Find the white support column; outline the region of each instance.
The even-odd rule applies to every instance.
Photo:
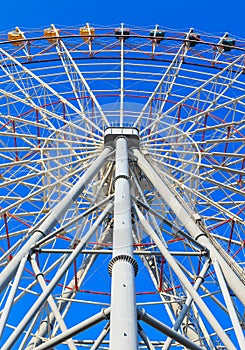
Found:
[[[49,214],[46,217],[40,226],[36,227],[33,231],[31,237],[23,247],[19,251],[9,263],[0,275],[0,292],[4,289],[13,277],[18,267],[21,260],[30,250],[36,243],[39,240],[47,235],[53,228],[58,222],[58,221],[67,210],[74,202],[82,192],[87,184],[91,181],[98,171],[101,168],[110,152],[112,151],[110,147],[105,147],[105,148],[100,155],[92,164],[85,173],[78,181],[74,186]]]
[[[55,319],[54,312],[50,312],[42,322],[40,327],[29,343],[25,350],[32,350],[34,343],[37,347],[41,343],[41,339],[46,337],[48,333],[49,324],[53,326]],[[74,276],[67,285],[69,287],[63,291],[58,302],[58,306],[59,310],[64,318],[69,310],[70,305],[71,301],[69,300],[74,298],[77,292],[74,288],[75,284]],[[87,275],[87,273],[91,267],[94,263],[97,257],[97,255],[100,251],[101,246],[98,244],[93,248],[98,248],[97,254],[90,254],[81,264],[77,272],[77,284],[79,287],[83,283],[84,279]],[[111,227],[103,232],[102,236],[99,240],[99,243],[103,243],[105,239],[106,240],[108,233],[111,229]]]
[[[235,347],[223,329],[209,309],[198,294],[189,281],[172,255],[170,253],[166,247],[158,236],[147,221],[137,206],[135,204],[135,210],[144,230],[152,239],[162,254],[165,258],[172,269],[178,277],[183,286],[193,299],[203,314],[210,325],[215,331],[225,346],[230,350],[235,350]]]
[[[185,303],[182,308],[181,312],[179,314],[173,327],[174,331],[178,331],[183,321],[184,320],[193,300],[193,299],[189,294],[188,296]],[[206,261],[199,275],[198,275],[193,288],[197,291],[204,279],[204,277],[206,273],[210,266],[210,261]],[[169,337],[170,338],[167,338],[162,349],[163,350],[167,350],[169,349],[171,345],[173,340]],[[187,331],[187,337],[191,339],[190,335],[188,333],[188,329]],[[194,332],[194,337],[197,338],[197,334],[198,333]]]
[[[46,288],[39,297],[26,314],[25,316],[16,328],[7,341],[1,349],[2,350],[8,350],[12,348],[12,347],[18,339],[20,335],[39,309],[40,309],[54,289],[60,280],[84,247],[87,242],[98,228],[107,215],[111,211],[113,204],[109,203],[97,219],[93,225],[82,238],[81,240],[74,250],[67,259]]]
[[[36,350],[48,350],[53,349],[53,347],[65,341],[91,327],[108,318],[110,313],[110,308],[106,309],[104,309],[100,312],[86,320],[74,326],[65,332],[62,333],[40,345],[34,348]],[[9,347],[8,350],[10,349]]]
[[[202,231],[193,218],[180,202],[172,191],[168,187],[165,182],[161,179],[153,167],[146,159],[138,149],[134,149],[133,152],[136,157],[138,161],[138,165],[148,178],[157,190],[165,202],[171,209],[189,233],[196,241],[200,243],[210,251],[210,256],[212,260],[217,259],[221,267],[227,282],[229,286],[245,307],[245,295],[244,290],[245,286],[224,259],[218,251],[214,246],[206,234]]]
[[[112,276],[111,295],[110,341],[110,350],[135,350],[138,348],[137,335],[137,316],[135,298],[135,275],[137,272],[137,264],[133,257],[133,247],[132,232],[131,213],[130,188],[128,170],[128,157],[127,140],[123,137],[119,137],[116,141],[116,162],[115,185],[114,211],[113,246],[113,257],[109,264],[109,271]]]
[[[58,308],[52,295],[48,295],[50,296],[47,299],[47,300],[56,320],[57,321],[62,332],[66,332],[67,328]],[[30,260],[30,262],[36,277],[43,291],[47,288],[47,287],[43,274],[40,270],[37,263],[33,257]],[[70,350],[77,350],[77,349],[72,339],[72,338],[67,340],[67,344]]]
[[[245,340],[243,332],[235,309],[228,289],[227,285],[220,267],[218,262],[216,259],[213,263],[215,270],[224,299],[233,325],[235,334],[236,334],[237,340],[241,349],[245,349]]]
[[[171,337],[181,344],[192,350],[202,350],[204,349],[190,340],[166,325],[161,322],[157,319],[146,313],[144,309],[138,309],[138,318],[163,333]]]
[[[12,286],[8,298],[4,307],[3,312],[0,318],[0,340],[4,329],[5,325],[7,321],[11,308],[13,304],[15,295],[19,285],[19,282],[21,278],[26,262],[27,258],[27,256],[24,256],[21,260]]]

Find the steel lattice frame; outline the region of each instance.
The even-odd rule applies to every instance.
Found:
[[[126,28],[123,24],[118,28],[93,28],[87,24],[82,28],[58,28],[53,25],[46,31],[17,30],[0,35],[0,174],[1,221],[0,232],[0,321],[1,349],[109,349],[223,349],[245,349],[244,332],[245,279],[244,266],[245,200],[244,196],[245,134],[245,40],[224,35],[214,36],[189,30],[183,32],[153,28]]]

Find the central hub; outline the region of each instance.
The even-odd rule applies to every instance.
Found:
[[[129,148],[139,148],[139,132],[137,128],[131,127],[110,127],[105,130],[104,137],[104,145],[107,146],[113,146],[114,144],[115,139],[120,136],[123,136],[127,138]]]

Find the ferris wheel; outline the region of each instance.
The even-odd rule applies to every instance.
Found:
[[[0,35],[0,218],[0,345],[2,350],[85,349],[135,350],[140,349],[244,349],[245,299],[244,243],[245,239],[245,172],[245,40],[228,34],[212,35],[190,29],[183,31],[171,30],[157,26],[148,28],[128,27],[123,24],[116,28],[86,25],[79,28],[64,28],[53,25],[43,30],[27,30],[18,28]]]

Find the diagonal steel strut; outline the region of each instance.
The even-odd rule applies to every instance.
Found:
[[[221,246],[218,251],[214,244],[208,236],[198,225],[190,214],[191,210],[187,208],[187,204],[180,202],[177,195],[171,187],[166,184],[154,168],[153,164],[150,164],[145,157],[136,147],[133,151],[134,154],[137,159],[139,166],[157,190],[163,199],[169,206],[186,229],[192,237],[210,251],[210,256],[212,260],[216,258],[221,267],[228,284],[235,294],[243,304],[245,307],[245,300],[244,285],[240,279],[237,275],[233,270],[236,267],[231,267],[226,261],[221,254],[223,250]]]
[[[0,275],[0,293],[6,287],[13,277],[22,258],[26,255],[39,239],[46,236],[53,228],[57,223],[58,221],[66,211],[74,202],[78,197],[84,189],[87,184],[91,181],[98,171],[101,168],[112,149],[109,147],[105,147],[105,148],[100,155],[74,186],[67,194],[57,205],[46,217],[39,227],[34,227],[31,237],[15,256],[10,262]]]

